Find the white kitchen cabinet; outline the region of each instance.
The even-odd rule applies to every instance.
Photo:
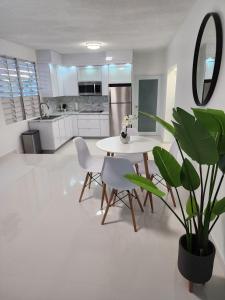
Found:
[[[101,136],[105,137],[109,136],[109,119],[105,120],[100,120],[100,126]]]
[[[46,151],[54,151],[60,147],[62,145],[73,137],[73,116],[66,116],[61,118],[53,120],[54,121],[39,121],[33,120],[29,122],[29,128],[31,129],[35,129],[39,130],[40,134],[41,144],[43,150]]]
[[[62,118],[58,120],[59,128],[60,136],[61,140],[61,144],[65,143],[66,139],[66,135],[65,122],[65,118]]]
[[[43,63],[38,63],[37,65],[38,83],[39,83],[40,95],[43,97],[53,97],[52,83],[51,79],[51,75],[50,71],[49,64]]]
[[[64,93],[63,88],[63,79],[64,81],[63,67],[58,65],[46,64],[42,63],[38,63],[37,66],[38,80],[40,91],[40,95],[43,97],[52,97],[63,96]]]
[[[84,137],[100,137],[100,128],[90,128],[86,129],[79,129],[79,136]]]
[[[109,84],[120,83],[131,83],[132,79],[132,65],[130,64],[125,64],[117,65],[111,64],[113,65],[109,65],[108,78]]]
[[[73,120],[72,116],[68,116],[64,118],[65,130],[66,141],[67,140],[68,140],[73,137],[73,127],[72,120]]]
[[[79,135],[78,130],[78,119],[76,115],[73,115],[72,118],[72,136],[76,137],[77,136]]]
[[[78,80],[79,82],[92,81],[101,81],[102,79],[102,73],[101,66],[87,66],[83,67],[79,67],[78,70]]]
[[[78,120],[78,129],[99,128],[100,126],[100,120],[98,119],[92,119],[90,120],[84,119],[82,120]]]
[[[29,121],[29,128],[31,129],[35,129],[39,130],[41,143],[42,149],[43,150],[49,151],[53,151],[57,149],[61,144],[61,140],[58,121],[50,122],[42,122],[33,120],[35,121]]]
[[[79,95],[78,90],[78,81],[77,68],[74,66],[70,66],[68,67],[64,66],[64,70],[63,75],[64,73],[63,84],[63,90],[64,96],[77,96]]]
[[[78,115],[78,121],[77,119],[78,129],[78,135],[84,137],[92,137],[109,136],[109,117],[108,115],[104,115],[96,114],[91,115],[80,114],[82,115]]]

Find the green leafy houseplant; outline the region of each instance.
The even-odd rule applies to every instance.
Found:
[[[173,119],[172,125],[157,117],[145,113],[141,113],[147,117],[151,118],[158,122],[173,135],[177,143],[182,159],[181,165],[167,150],[156,146],[153,150],[153,154],[155,162],[163,178],[171,187],[175,189],[181,212],[179,215],[164,199],[165,192],[162,191],[148,179],[137,175],[128,174],[124,176],[132,182],[159,197],[176,217],[185,230],[187,251],[196,255],[201,256],[207,255],[209,251],[209,235],[219,218],[225,211],[225,198],[217,199],[223,182],[225,173],[225,114],[223,111],[210,109],[192,109],[193,115],[180,108],[173,109]],[[185,203],[181,200],[178,188],[182,187],[188,191],[189,196]],[[197,243],[192,242],[195,235]]]

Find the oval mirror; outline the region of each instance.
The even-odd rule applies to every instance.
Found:
[[[210,100],[212,96],[215,89],[220,69],[222,54],[223,43],[222,26],[220,18],[217,13],[208,13],[204,18],[199,31],[196,43],[194,57],[192,77],[192,84],[194,100],[197,105],[202,106],[206,105]]]

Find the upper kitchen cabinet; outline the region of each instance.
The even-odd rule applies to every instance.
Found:
[[[78,82],[93,81],[102,81],[102,73],[101,66],[87,66],[83,67],[79,67],[78,70]]]
[[[63,96],[64,93],[63,88],[63,75],[64,77],[63,71],[63,67],[58,65],[49,64],[43,63],[38,63],[37,66],[38,78],[40,91],[40,95],[43,97],[52,97]]]
[[[63,79],[63,86],[64,96],[77,96],[78,94],[78,85],[77,81],[78,81],[77,77],[78,77],[77,71],[77,67],[73,66],[69,66],[69,67],[64,66]]]
[[[130,64],[111,64],[109,65],[108,76],[109,84],[114,83],[131,83],[132,79],[132,65]]]

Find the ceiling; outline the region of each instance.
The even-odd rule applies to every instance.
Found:
[[[15,0],[11,1],[7,0],[0,0],[0,37],[12,41],[38,49],[51,49],[61,53],[71,53],[89,51],[84,49],[82,42],[87,41],[100,41],[105,43],[103,50],[124,49],[147,50],[165,47],[169,42],[181,24],[196,0]]]

